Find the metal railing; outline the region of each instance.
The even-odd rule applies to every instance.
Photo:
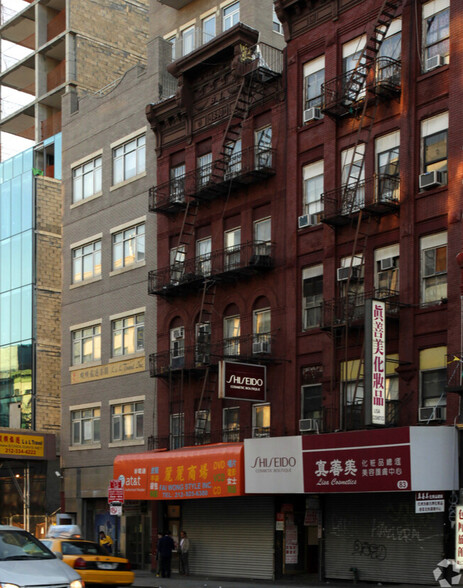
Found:
[[[367,293],[363,292],[359,287],[359,291],[335,299],[330,301],[324,301],[321,306],[321,328],[335,328],[350,325],[353,323],[362,323],[365,318],[365,300],[377,298],[383,300],[386,304],[386,316],[392,318],[398,318],[400,306],[399,301],[399,292],[395,291],[382,289]],[[355,284],[351,281],[351,288]]]

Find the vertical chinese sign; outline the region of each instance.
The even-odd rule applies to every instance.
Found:
[[[386,400],[386,310],[384,301],[370,299],[365,301],[365,419],[365,425],[386,425],[385,405]]]
[[[455,555],[455,560],[458,565],[463,565],[463,506],[457,505],[456,508],[456,521],[455,532],[456,530],[455,546],[456,550]]]

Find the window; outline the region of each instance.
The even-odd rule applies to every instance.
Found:
[[[94,444],[100,442],[100,407],[94,407],[71,411],[71,433],[72,435],[71,444],[73,446]]]
[[[228,272],[240,267],[241,247],[241,230],[239,227],[225,232],[224,235],[224,250],[225,248],[224,269]]]
[[[363,160],[364,158],[365,144],[360,144],[355,148],[350,148],[342,151],[341,155],[342,187],[343,185],[342,197],[343,195],[342,209],[344,214],[349,214],[358,210],[364,205],[365,194],[364,177],[364,167]]]
[[[255,132],[255,161],[256,169],[268,168],[272,166],[272,126],[267,126],[261,129],[260,129]]]
[[[170,449],[176,449],[180,448],[184,446],[184,413],[179,413],[170,415]]]
[[[447,371],[446,363],[447,359],[447,346],[431,348],[420,351],[420,392],[421,398],[420,403],[420,407],[446,407],[446,401]],[[427,411],[420,408],[420,420],[441,420],[445,418],[445,411],[440,410],[440,415],[435,411]]]
[[[271,218],[266,218],[254,222],[254,253],[257,255],[270,255],[271,251]]]
[[[358,256],[342,258],[340,268],[345,268],[347,271],[340,276],[340,272],[338,270],[338,279],[340,299],[337,309],[337,319],[342,322],[350,320],[358,320],[364,317],[364,302],[365,298],[364,291],[364,268],[363,257],[360,253]],[[350,280],[346,278],[351,274]]]
[[[210,237],[196,241],[196,270],[197,274],[203,276],[207,276],[211,274],[211,238]]]
[[[135,315],[113,320],[111,325],[112,333],[112,357],[116,357],[130,355],[144,350],[144,313],[140,313]]]
[[[302,396],[301,419],[317,419],[319,430],[321,429],[322,407],[322,384],[315,384],[313,385],[306,385],[302,386]]]
[[[270,353],[271,349],[271,309],[260,309],[253,312],[253,354],[266,353]]]
[[[401,25],[402,23],[400,18],[399,18],[392,21],[381,44],[378,55],[380,58],[385,57],[398,61],[401,57]]]
[[[253,432],[252,434],[253,438],[266,437],[270,437],[271,408],[270,404],[262,404],[258,405],[253,405],[252,410]]]
[[[180,327],[172,328],[170,331],[170,367],[173,369],[178,369],[184,367],[185,340],[184,327],[182,326]]]
[[[72,249],[72,282],[73,284],[92,279],[101,275],[101,241],[99,240],[86,244]]]
[[[325,57],[324,55],[316,59],[312,60],[304,65],[304,69],[303,73],[304,77],[304,111],[314,107],[322,108],[323,104],[323,97],[322,86],[325,80]]]
[[[170,200],[173,202],[184,202],[185,198],[185,163],[172,167],[170,170]]]
[[[239,1],[229,5],[223,9],[223,31],[227,30],[238,23],[240,19],[240,5]]]
[[[448,123],[448,113],[446,112],[426,120],[422,122],[421,126],[422,144],[422,150],[423,172],[426,173],[434,171],[443,172],[441,176],[441,183],[447,183],[447,158],[448,154],[447,147]]]
[[[346,362],[341,362],[342,401],[345,406],[345,425],[347,429],[363,429],[365,425],[365,421],[363,409],[364,401],[364,376],[362,363],[358,360],[353,360]]]
[[[175,60],[176,56],[176,35],[174,35],[170,37],[165,40],[170,43],[172,47],[172,60]]]
[[[216,36],[216,18],[215,14],[210,16],[203,19],[202,24],[202,40],[203,44],[208,42]]]
[[[223,442],[239,442],[240,438],[239,407],[233,407],[229,408],[223,408]]]
[[[72,344],[72,365],[74,366],[99,361],[101,360],[101,325],[88,326],[84,328],[73,330],[71,334]]]
[[[283,28],[281,23],[279,20],[274,7],[272,7],[272,27],[274,32],[281,34],[283,34]]]
[[[424,304],[439,302],[447,298],[447,232],[429,236],[421,238],[421,281],[422,285],[421,292],[421,302]]]
[[[186,55],[194,50],[195,46],[195,28],[196,27],[192,26],[182,32],[182,55]]]
[[[305,330],[319,326],[321,321],[321,314],[323,299],[323,264],[309,268],[305,268],[302,275],[303,285],[303,329]]]
[[[120,269],[135,264],[144,260],[145,256],[145,224],[143,223],[112,234],[112,266],[113,270]]]
[[[143,438],[144,402],[130,402],[111,406],[112,441],[131,441]]]
[[[171,281],[172,284],[178,284],[183,276],[185,264],[185,245],[181,245],[177,247],[173,247],[170,251],[170,259]]]
[[[195,360],[196,364],[205,364],[209,363],[210,359],[211,335],[211,324],[212,323],[208,322],[196,324],[196,337]]]
[[[145,134],[113,149],[113,186],[137,176],[145,171]]]
[[[236,176],[240,174],[241,170],[241,161],[242,157],[241,148],[241,139],[238,139],[236,142],[227,144],[225,149],[232,153],[230,153],[230,157],[228,163],[227,169],[225,173],[225,179],[231,179]]]
[[[423,14],[423,60],[424,72],[449,62],[449,50],[450,52],[449,38],[450,0],[433,0],[424,4],[422,8]]]
[[[198,157],[197,163],[198,167],[198,185],[200,188],[207,185],[211,179],[212,169],[212,153],[208,153]]]
[[[342,62],[344,78],[344,101],[345,105],[362,99],[365,95],[365,83],[362,89],[359,90],[356,83],[352,84],[352,71],[356,68],[363,50],[366,44],[366,36],[363,35],[343,45],[343,60]]]
[[[401,19],[399,18],[392,21],[387,30],[385,36],[380,45],[378,55],[376,62],[376,83],[384,85],[386,89],[399,88],[401,83],[401,66],[400,62],[401,56]],[[377,38],[380,42],[383,34],[378,34]]]
[[[375,142],[377,183],[377,201],[381,202],[394,201],[399,201],[400,192],[399,148],[400,140],[400,132],[396,131],[385,136],[377,138]]]
[[[238,356],[240,353],[240,315],[224,317],[224,356]]]
[[[200,445],[210,443],[211,423],[211,414],[210,410],[203,409],[195,412],[195,445]]]
[[[324,188],[324,164],[323,159],[319,161],[303,167],[303,179],[304,183],[303,190],[303,196],[304,200],[303,205],[303,214],[309,215],[309,225],[319,224],[321,215],[323,209],[322,195]]]
[[[399,292],[399,244],[375,250],[374,254],[375,264],[375,295],[379,298],[386,298]]]
[[[75,203],[88,198],[102,191],[102,157],[100,156],[84,164],[77,167],[73,168],[72,172],[73,180],[73,188],[72,197],[73,203]]]

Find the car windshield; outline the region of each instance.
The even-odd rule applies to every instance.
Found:
[[[50,559],[56,558],[51,551],[38,540],[28,532],[20,530],[0,530],[0,561],[15,560],[27,560]]]
[[[61,543],[61,548],[63,555],[103,555],[107,556],[108,552],[97,544],[97,543],[89,541],[73,540],[63,540]]]

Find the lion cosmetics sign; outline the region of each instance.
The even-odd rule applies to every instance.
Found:
[[[219,363],[219,398],[224,398],[240,400],[259,401],[266,401],[266,366],[225,361]]]

